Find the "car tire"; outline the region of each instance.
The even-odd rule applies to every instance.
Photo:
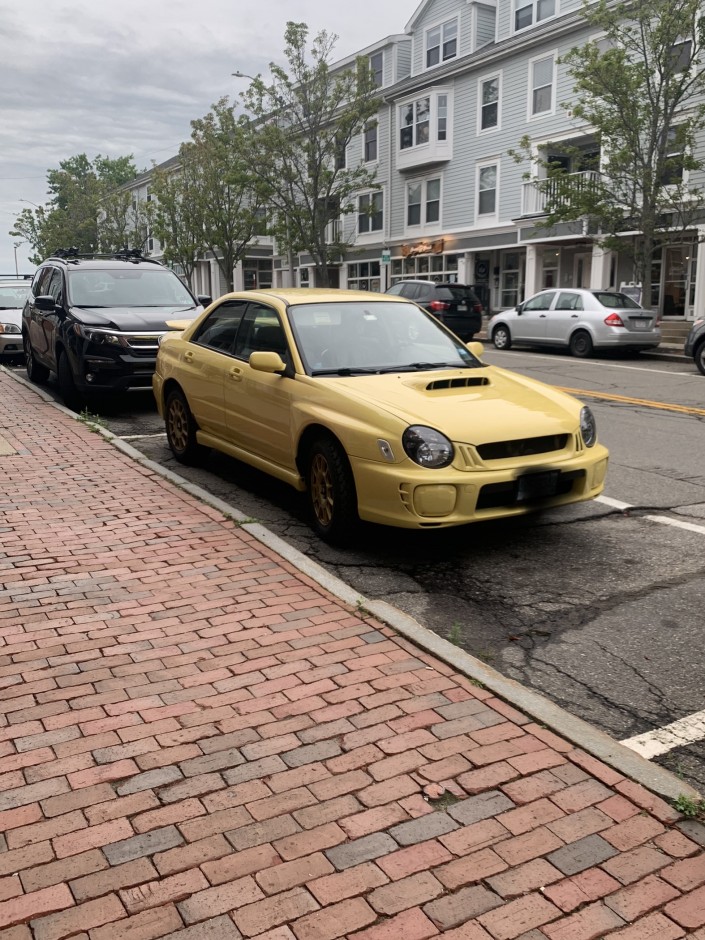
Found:
[[[197,464],[203,456],[205,448],[198,443],[196,435],[198,428],[185,396],[180,390],[173,390],[167,396],[164,414],[168,444],[175,458],[180,462],[187,465]]]
[[[705,375],[705,340],[699,344],[694,351],[693,357],[697,368],[702,375]]]
[[[25,334],[23,337],[23,344],[26,370],[29,381],[35,384],[43,384],[49,380],[50,370],[36,360],[30,342],[29,337]]]
[[[510,331],[503,323],[494,328],[492,335],[492,341],[496,349],[507,350],[511,349],[512,341]]]
[[[579,358],[586,358],[591,356],[593,352],[593,342],[589,333],[584,330],[577,330],[570,338],[569,348],[572,356]]]
[[[76,386],[75,379],[67,354],[63,352],[59,354],[57,365],[57,382],[60,393],[65,405],[70,409],[77,412],[81,410],[85,405],[85,398]]]
[[[337,441],[329,437],[318,437],[309,449],[306,465],[306,486],[312,526],[318,535],[326,541],[335,544],[344,544],[349,541],[359,526],[356,491],[352,471],[347,456]]]

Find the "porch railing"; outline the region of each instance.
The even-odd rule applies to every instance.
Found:
[[[529,216],[546,214],[546,206],[555,203],[566,190],[567,186],[569,192],[578,193],[590,188],[596,189],[600,178],[600,173],[596,171],[582,171],[564,175],[559,179],[530,180],[522,184],[522,216]]]

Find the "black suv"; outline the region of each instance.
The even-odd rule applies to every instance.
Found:
[[[413,301],[431,313],[465,342],[472,340],[475,334],[481,331],[483,307],[472,287],[451,282],[435,282],[428,280],[401,280],[385,292],[402,296]]]
[[[167,320],[192,320],[211,299],[206,297],[195,298],[174,272],[155,261],[143,258],[138,250],[127,250],[109,255],[82,255],[73,249],[59,251],[42,263],[35,274],[22,316],[22,331],[27,373],[31,381],[41,383],[48,379],[50,372],[56,373],[60,391],[67,406],[75,410],[84,406],[90,397],[132,389],[150,389],[160,337],[169,329]]]

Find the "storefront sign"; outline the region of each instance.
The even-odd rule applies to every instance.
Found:
[[[420,242],[413,245],[401,245],[401,253],[403,258],[413,257],[424,254],[442,254],[444,247],[444,239],[436,239],[438,240]]]
[[[390,264],[391,260],[391,252],[383,248],[381,256],[381,264],[386,265]]]

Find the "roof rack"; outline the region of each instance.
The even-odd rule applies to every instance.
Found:
[[[16,280],[31,280],[35,276],[32,274],[26,274],[12,273],[6,274],[0,273],[0,278],[4,278]]]
[[[77,247],[59,248],[52,253],[51,257],[57,258],[71,262],[77,262],[81,260],[94,260],[103,259],[120,260],[136,262],[146,262],[161,265],[161,262],[143,255],[141,248],[131,248],[125,246],[112,252],[101,253],[97,252],[80,252]]]

